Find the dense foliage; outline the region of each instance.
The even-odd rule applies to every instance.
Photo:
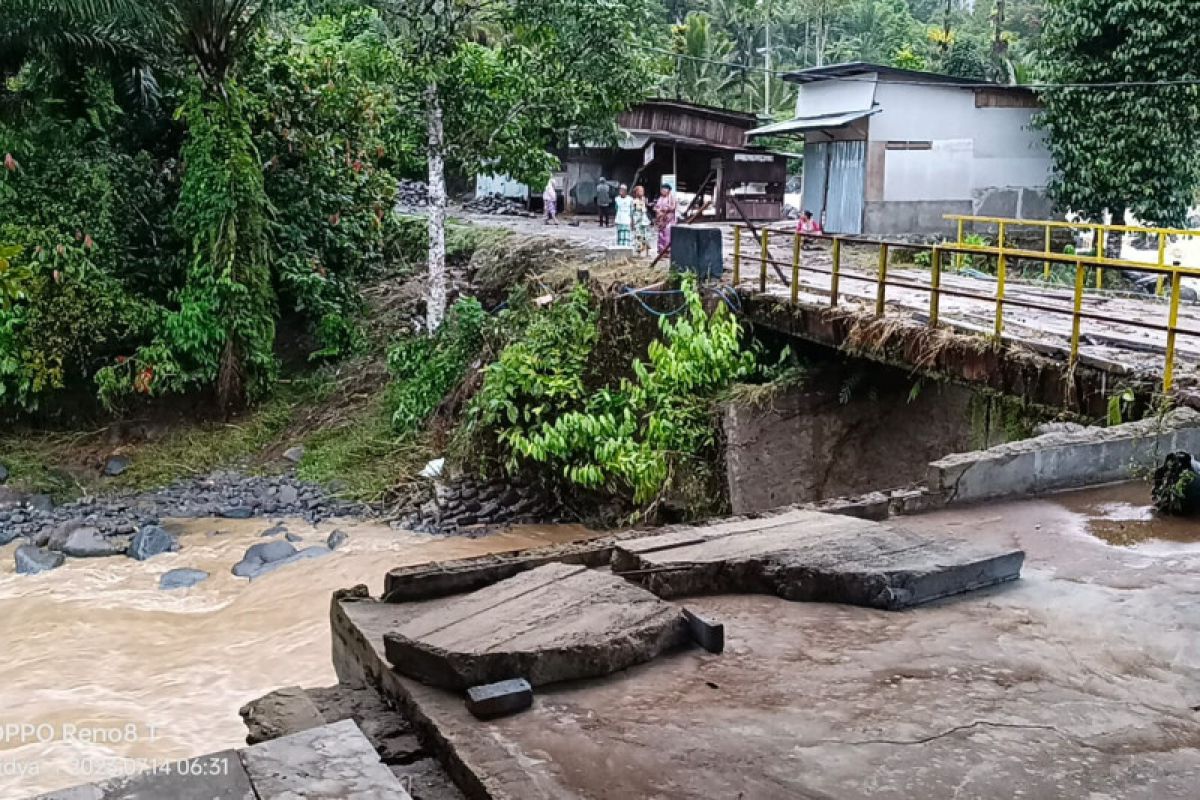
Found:
[[[664,86],[664,92],[689,101],[757,111],[764,109],[765,50],[769,47],[772,70],[783,71],[850,61],[863,61],[911,69],[942,72],[968,78],[987,78],[1006,83],[1028,82],[1037,51],[1047,0],[848,0],[841,2],[830,0],[671,0],[666,3],[669,21],[675,26],[667,59],[671,76]],[[791,113],[793,100],[789,85],[773,74],[767,87],[770,110],[779,116]]]
[[[0,410],[55,407],[64,398],[94,391],[110,407],[166,393],[211,393],[228,412],[264,392],[276,372],[276,326],[307,335],[315,358],[343,355],[362,342],[356,327],[359,280],[383,267],[396,226],[392,212],[396,175],[420,163],[393,84],[400,68],[377,16],[357,3],[321,16],[299,3],[263,21],[263,4],[229,0],[206,4],[180,0],[154,7],[129,0],[64,1],[40,12],[72,23],[59,32],[29,16],[26,0],[0,0],[0,26],[15,43],[0,66],[0,244],[7,252],[0,309]],[[87,48],[68,45],[91,30]],[[211,16],[239,7],[233,20]]]
[[[1133,87],[1065,87],[1041,92],[1046,107],[1041,121],[1047,131],[1056,171],[1050,188],[1060,205],[1097,220],[1110,211],[1119,223],[1128,208],[1145,224],[1184,226],[1198,183],[1196,154],[1200,149],[1200,87],[1168,83]],[[1167,0],[1150,4],[1136,0],[1054,0],[1049,4],[1039,74],[1048,83],[1174,82],[1200,79],[1200,31],[1195,24],[1195,5],[1185,0]]]
[[[539,314],[486,370],[485,382],[472,407],[473,424],[495,433],[505,469],[515,476],[543,466],[566,485],[607,492],[641,506],[655,502],[671,489],[676,478],[701,466],[715,444],[714,400],[734,383],[758,374],[756,351],[742,347],[740,322],[722,304],[711,314],[706,311],[693,280],[686,280],[681,288],[686,304],[679,315],[661,319],[661,338],[650,342],[646,361],[634,360],[632,378],[594,388],[585,383],[586,364],[597,339],[596,312],[585,287],[545,314]]]

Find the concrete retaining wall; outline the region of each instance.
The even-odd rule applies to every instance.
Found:
[[[928,492],[942,495],[948,504],[1040,493],[1126,480],[1132,477],[1136,468],[1151,467],[1169,452],[1179,450],[1200,453],[1200,413],[1183,407],[1161,417],[1105,428],[1090,428],[1068,433],[1054,433],[981,451],[951,455],[929,464]]]

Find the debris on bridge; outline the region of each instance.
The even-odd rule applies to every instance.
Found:
[[[1168,454],[1161,465],[1155,469],[1153,476],[1152,498],[1155,509],[1164,514],[1184,516],[1190,516],[1200,512],[1200,482],[1198,478],[1196,466],[1190,453],[1183,451]]]

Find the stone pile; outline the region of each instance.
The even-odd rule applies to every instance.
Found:
[[[505,525],[550,522],[558,521],[553,504],[532,487],[514,485],[506,481],[480,482],[468,476],[463,476],[444,483],[436,483],[432,496],[415,511],[401,522],[403,527],[413,530],[435,533],[469,533]]]
[[[493,194],[469,200],[462,205],[464,209],[471,212],[491,215],[533,217],[538,216],[528,210],[525,203],[515,199]]]
[[[396,201],[395,205],[397,210],[402,211],[409,209],[424,209],[428,204],[428,188],[426,183],[421,181],[401,180],[397,182]]]

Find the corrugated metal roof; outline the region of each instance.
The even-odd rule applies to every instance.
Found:
[[[826,129],[834,129],[844,127],[858,120],[879,112],[879,108],[805,117],[801,117],[756,128],[748,132],[748,136],[762,136],[792,133],[800,133],[808,131]]]

